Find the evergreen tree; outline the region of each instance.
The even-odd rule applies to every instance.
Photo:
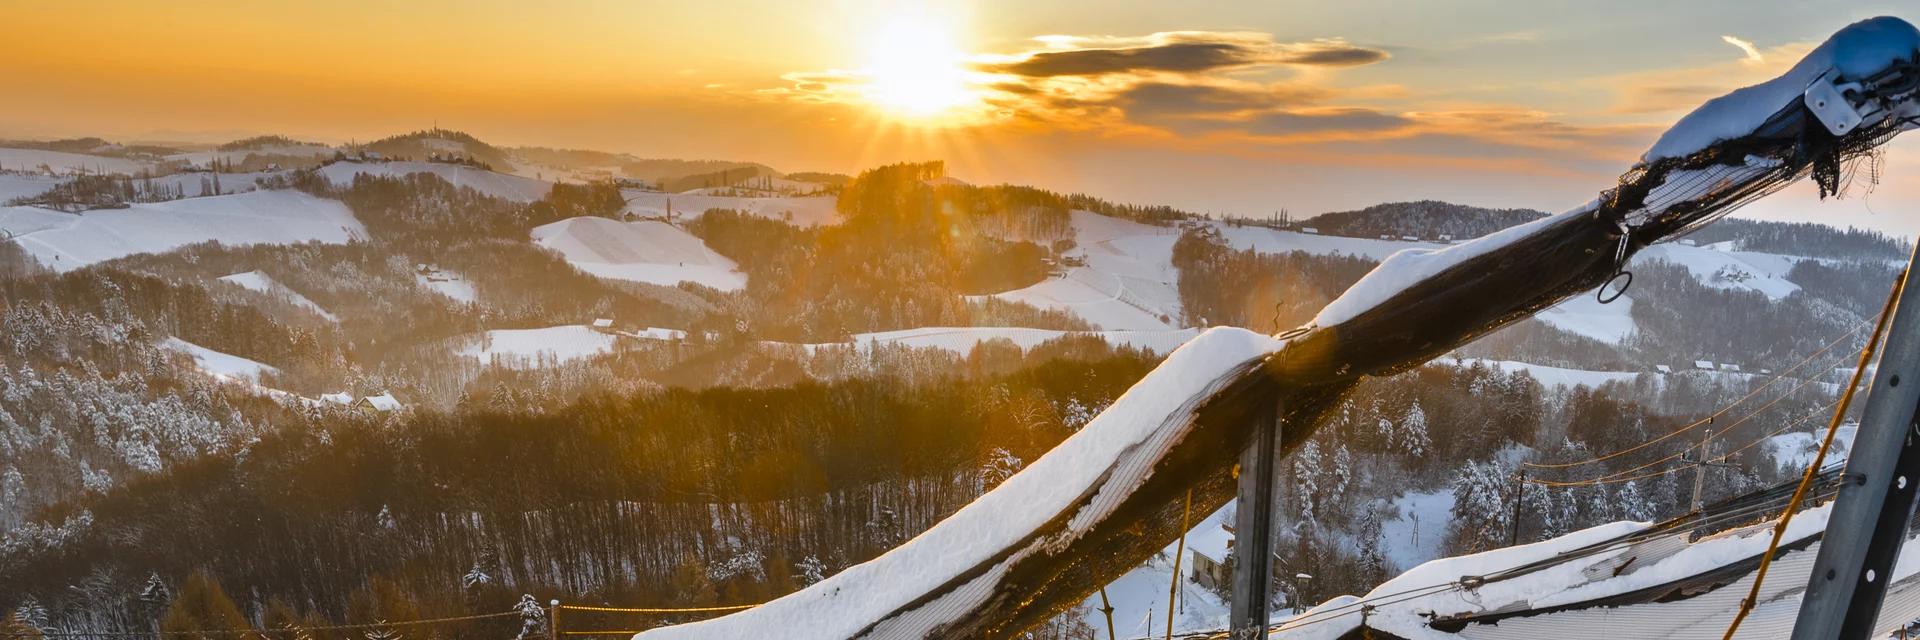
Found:
[[[161,628],[170,638],[190,640],[258,640],[258,634],[243,634],[223,633],[228,631],[251,629],[247,620],[213,577],[203,569],[189,575],[162,621]]]

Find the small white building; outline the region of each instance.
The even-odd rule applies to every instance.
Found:
[[[403,406],[388,392],[384,392],[376,396],[369,396],[361,398],[351,406],[356,409],[365,408],[380,412],[388,412],[398,410]]]
[[[1307,227],[1301,228],[1301,232],[1309,234],[1319,234],[1318,228]]]
[[[1696,369],[1711,371],[1715,369],[1714,363],[1702,360],[1696,360],[1693,364]]]
[[[1412,236],[1402,236],[1399,238],[1403,241],[1411,242],[1415,242],[1419,241],[1419,238]]]
[[[595,331],[605,333],[611,333],[614,329],[614,323],[611,319],[603,318],[596,318],[591,322],[590,327]]]
[[[1670,366],[1662,364],[1663,365],[1656,365],[1655,368],[1658,373],[1665,374],[1669,374],[1673,372]]]
[[[1739,372],[1741,371],[1740,367],[1736,364],[1723,363],[1719,365],[1720,370],[1728,372]]]

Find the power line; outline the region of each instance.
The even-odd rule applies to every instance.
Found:
[[[78,638],[91,637],[132,637],[218,635],[273,633],[301,631],[325,631],[401,627],[466,621],[523,615],[518,610],[498,613],[407,621],[300,627],[290,627],[268,630],[255,629],[123,632],[0,632],[0,637]]]
[[[1606,460],[1630,453],[1681,434],[1695,427],[1709,423],[1715,418],[1723,414],[1766,389],[1854,334],[1875,320],[1876,318],[1867,318],[1848,331],[1793,366],[1741,398],[1715,412],[1706,418],[1659,437],[1620,451],[1586,460],[1567,463],[1542,463],[1522,462],[1523,466],[1538,468],[1564,468],[1589,464]],[[1828,367],[1828,371],[1837,366],[1837,361],[1835,365]]]

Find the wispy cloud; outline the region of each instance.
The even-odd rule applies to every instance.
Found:
[[[1745,40],[1729,35],[1723,35],[1722,40],[1739,48],[1746,54],[1746,60],[1756,63],[1764,63],[1765,61],[1760,51],[1749,41]]]

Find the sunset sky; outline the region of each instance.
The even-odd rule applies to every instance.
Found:
[[[847,171],[899,160],[946,159],[957,177],[976,183],[1013,182],[1201,211],[1260,216],[1285,207],[1297,216],[1409,198],[1559,210],[1581,203],[1612,183],[1664,127],[1708,97],[1774,76],[1839,27],[1876,14],[1920,20],[1911,2],[1541,2],[1368,0],[1334,2],[1006,0],[951,4],[867,1],[527,2],[50,2],[5,0],[7,38],[0,38],[0,137],[219,142],[269,132],[330,143],[363,140],[434,126],[467,131],[496,144],[583,148],[662,157],[756,160],[784,171]],[[1893,146],[1877,191],[1823,204],[1805,187],[1750,208],[1748,216],[1865,225],[1901,233],[1920,232],[1920,143],[1912,135]]]

